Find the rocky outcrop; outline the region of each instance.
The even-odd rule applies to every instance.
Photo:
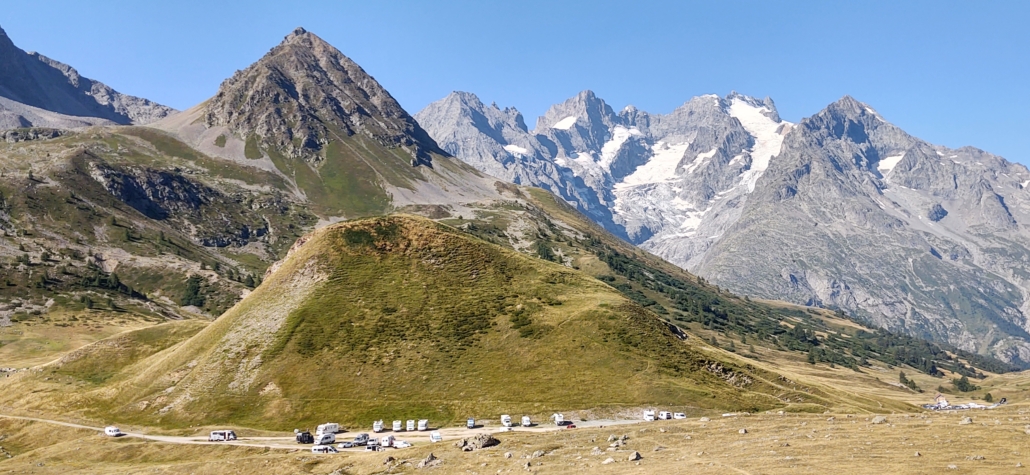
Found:
[[[500,441],[492,436],[487,434],[480,434],[472,437],[462,439],[454,444],[457,447],[463,451],[473,451],[494,446],[499,445]]]

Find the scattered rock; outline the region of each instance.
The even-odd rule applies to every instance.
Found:
[[[698,420],[701,422],[710,422],[711,419],[708,417],[702,417]]]
[[[629,461],[637,461],[642,459],[642,457],[640,453],[636,451],[634,451],[629,455],[628,460]]]
[[[629,439],[629,436],[624,434],[624,435],[621,436],[620,441],[624,443]]]
[[[836,418],[832,416],[827,419],[827,422],[833,422],[835,419]]]
[[[665,450],[665,447],[661,446],[658,446],[654,447],[653,451],[657,452],[660,451]]]
[[[872,419],[871,423],[876,424],[882,424],[887,422],[887,420],[885,416],[877,416]]]
[[[609,447],[616,448],[620,447],[623,445],[622,442],[617,440],[618,441],[616,441],[609,445]]]
[[[472,451],[494,446],[499,445],[500,441],[488,434],[481,434],[475,436],[463,439],[455,443],[455,446],[459,448],[463,451]]]
[[[385,459],[384,464],[384,465],[388,465],[392,463],[397,460],[394,457],[390,456],[389,456]]]
[[[967,456],[966,459],[967,460],[984,460],[985,458],[984,456],[980,455],[975,455],[971,456]]]
[[[527,461],[524,465],[524,469],[529,470],[531,467],[531,462]]]
[[[963,417],[959,423],[961,425],[968,425],[973,423],[973,421],[971,417],[965,416],[967,417]]]
[[[921,455],[921,453],[917,451],[916,451],[914,455],[916,457],[920,457]]]
[[[415,467],[420,469],[425,468],[434,467],[440,464],[442,462],[431,452],[426,458],[419,462],[419,464]]]
[[[1017,468],[1021,468],[1022,466],[1021,462],[1018,462],[1016,465]]]
[[[514,455],[510,452],[506,452],[504,455],[505,458],[508,459],[512,458],[513,456]]]
[[[541,450],[538,450],[534,452],[531,457],[533,458],[537,458],[542,457],[545,455],[545,452]]]
[[[747,434],[748,432],[746,428],[742,428],[737,432],[740,434]]]
[[[603,464],[610,464],[615,462],[614,458],[608,457],[610,458],[608,458],[601,463]]]
[[[610,442],[614,442],[619,438],[613,434],[608,437],[607,442],[612,443]]]
[[[949,464],[947,467],[947,469],[953,470],[957,470],[958,468],[957,466],[953,464]]]
[[[603,451],[598,447],[594,447],[591,452],[591,455],[595,456],[603,454]]]
[[[668,431],[664,428],[661,428],[659,429],[661,433],[664,433]]]

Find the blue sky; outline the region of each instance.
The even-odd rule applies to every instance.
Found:
[[[259,58],[296,26],[303,26],[331,43],[371,72],[411,113],[457,89],[475,92],[484,102],[519,108],[531,127],[548,106],[589,88],[618,110],[629,103],[649,112],[666,113],[693,96],[708,93],[724,95],[733,90],[760,97],[772,96],[785,120],[799,121],[847,93],[872,106],[889,120],[927,141],[954,147],[972,145],[1030,165],[1030,2],[1024,1],[686,1],[328,1],[107,1],[95,2],[34,0],[31,8],[6,8],[0,24],[21,48],[42,52],[120,90],[183,109],[214,95],[221,81]]]

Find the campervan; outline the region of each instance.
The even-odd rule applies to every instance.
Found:
[[[366,444],[366,451],[376,451],[381,450],[380,443],[379,439],[375,438],[370,438]]]
[[[296,431],[296,442],[300,444],[310,444],[314,443],[314,438],[310,432],[306,431],[300,432],[302,431]]]
[[[662,420],[671,420],[672,418],[672,413],[668,411],[659,411],[657,419]]]
[[[470,418],[467,419],[467,421],[466,425],[468,429],[471,429],[475,428],[475,419],[470,417]]]
[[[380,446],[385,447],[392,447],[396,438],[392,435],[388,435],[383,437],[380,439]]]
[[[674,413],[673,418],[676,419],[686,419],[686,417],[685,413]]]
[[[373,423],[373,431],[374,433],[378,433],[383,431],[383,422],[382,420],[378,420]]]
[[[524,427],[528,427],[532,426],[531,420],[529,416],[523,416],[521,419],[521,425]]]
[[[416,426],[415,425],[416,421],[414,420],[407,420],[406,425],[406,430],[409,431],[414,431]]]
[[[334,454],[339,453],[336,447],[329,445],[317,445],[312,447],[311,452],[314,454]]]
[[[403,430],[403,421],[399,420],[394,420],[396,421],[393,421],[392,429],[394,432],[398,432]]]
[[[428,420],[424,419],[422,420],[418,420],[418,431],[424,431],[428,430]]]
[[[237,440],[237,437],[234,431],[230,430],[219,430],[210,432],[209,438],[208,440],[213,442],[216,441],[228,441]]]
[[[325,423],[317,426],[316,433],[334,433],[332,434],[338,433],[340,428],[338,423]]]
[[[119,428],[114,426],[109,426],[104,429],[104,431],[105,435],[113,437],[117,437],[121,435],[122,434]]]
[[[565,422],[563,414],[559,413],[554,413],[551,417],[554,421],[556,425],[560,426],[564,425]]]
[[[502,415],[501,418],[501,423],[503,427],[511,427],[512,425],[512,419],[510,415]]]
[[[645,410],[643,413],[643,420],[646,421],[654,421],[655,419],[655,411],[653,410]]]
[[[440,432],[438,431],[432,431],[430,437],[430,441],[434,443],[443,441],[442,440],[442,436]]]
[[[317,445],[326,445],[335,443],[336,438],[334,433],[319,433],[314,439],[314,443]]]

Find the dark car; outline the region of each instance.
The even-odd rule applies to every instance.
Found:
[[[297,432],[296,439],[297,443],[302,444],[314,444],[314,438],[310,432],[305,431],[303,432]]]

